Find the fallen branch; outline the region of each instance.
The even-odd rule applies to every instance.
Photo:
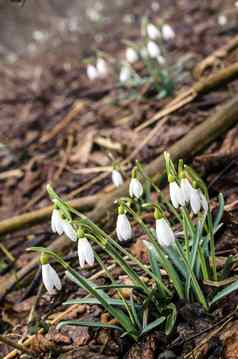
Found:
[[[185,90],[181,93],[171,102],[162,110],[150,119],[141,125],[137,127],[136,131],[139,131],[148,126],[154,123],[158,120],[172,113],[181,108],[192,101],[197,97],[201,95],[205,94],[210,91],[224,85],[237,78],[238,78],[238,62],[227,67],[216,72],[216,73],[211,75],[206,78],[203,78],[197,82],[189,89]]]

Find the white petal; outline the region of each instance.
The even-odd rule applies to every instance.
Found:
[[[77,235],[75,231],[70,223],[66,221],[64,221],[63,224],[63,229],[66,236],[73,241],[76,241],[77,239]]]
[[[50,275],[50,269],[49,271],[50,265],[51,264],[43,264],[42,267],[42,280],[45,287],[50,294],[53,294],[54,292],[53,288],[54,286],[53,280],[52,279]]]
[[[208,211],[208,203],[206,198],[201,191],[199,191],[200,193],[201,205],[205,213],[209,212]]]
[[[122,176],[119,171],[115,170],[113,170],[112,173],[112,180],[113,184],[117,187],[121,186],[123,184],[123,180]]]
[[[172,181],[169,185],[170,198],[172,203],[175,208],[178,208],[179,207],[179,203],[177,193],[177,186],[178,186],[176,182],[174,181],[173,183]]]
[[[61,281],[58,274],[57,273],[53,267],[49,264],[48,271],[49,271],[49,275],[53,283],[53,285],[56,289],[61,290],[62,286]]]
[[[84,267],[85,261],[91,266],[94,264],[94,253],[92,247],[89,242],[86,238],[80,238],[78,241],[78,252],[80,264],[81,268],[82,267]],[[81,265],[82,262],[82,266]]]
[[[161,32],[162,30],[162,35],[164,39],[165,40],[169,40],[174,38],[175,36],[175,35],[174,31],[170,25],[166,24],[165,23],[162,27]]]
[[[88,65],[87,68],[87,75],[90,81],[91,80],[96,80],[94,79],[98,78],[99,75],[96,67],[92,65]]]
[[[100,57],[97,61],[97,66],[96,64],[97,68],[96,66],[99,75],[101,76],[99,77],[105,77],[107,75],[108,71],[108,69],[107,64],[105,60],[101,58]]]
[[[182,190],[185,201],[185,202],[189,202],[190,198],[190,194],[191,194],[192,187],[190,183],[187,178],[183,178],[181,181],[181,190]]]
[[[125,240],[125,241],[130,239],[132,236],[132,229],[129,221],[126,215],[127,214],[119,214],[117,219],[116,230],[118,237],[118,238],[120,241]]]
[[[121,68],[120,74],[119,78],[120,76],[120,82],[124,83],[125,82],[129,81],[129,80],[131,76],[131,72],[129,68],[125,66]]]
[[[60,235],[62,235],[63,231],[63,222],[64,222],[61,217],[59,210],[55,209],[54,209],[52,213],[52,230],[55,229],[55,232],[59,234]]]
[[[201,205],[200,195],[199,190],[192,188],[192,189],[190,193],[190,202],[193,213],[196,214],[200,211]]]
[[[175,241],[175,237],[173,232],[170,226],[167,221],[163,218],[156,220],[156,232],[157,238],[160,244],[160,245],[165,247],[169,246]]]
[[[150,57],[153,58],[157,58],[160,54],[161,56],[161,52],[159,47],[155,42],[151,41],[149,41],[147,45],[147,49]]]
[[[127,48],[126,53],[126,57],[128,62],[130,63],[134,63],[134,62],[138,61],[138,55],[136,51],[132,48]]]
[[[160,35],[161,35],[159,30],[155,25],[150,23],[150,24],[147,25],[147,33],[150,38],[150,39],[154,40],[160,37]]]
[[[130,182],[129,189],[129,193],[131,197],[135,196],[137,199],[140,198],[143,193],[143,187],[139,180],[135,178],[132,178]]]

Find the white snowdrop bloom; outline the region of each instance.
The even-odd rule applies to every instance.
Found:
[[[201,205],[200,191],[192,187],[190,193],[190,203],[193,213],[196,214],[200,211]]]
[[[209,212],[208,211],[208,203],[206,198],[201,191],[199,191],[200,197],[201,205],[205,213]]]
[[[180,206],[178,205],[184,206],[185,204],[185,200],[183,192],[180,187],[177,183],[178,182],[174,181],[169,183],[169,189],[171,201],[174,207],[177,208]]]
[[[170,40],[174,38],[175,37],[175,33],[171,26],[167,24],[165,24],[163,25],[161,30],[163,39],[167,41],[168,40]]]
[[[155,12],[159,10],[160,8],[160,4],[156,1],[154,1],[151,6],[152,10]]]
[[[164,217],[156,220],[156,233],[157,239],[162,247],[167,247],[171,245],[175,240],[175,236],[174,233],[169,224]]]
[[[132,48],[127,48],[126,53],[126,58],[129,63],[134,63],[139,60],[138,54],[136,50]]]
[[[218,18],[218,24],[221,26],[225,26],[227,23],[227,17],[226,16],[222,14],[222,16],[221,14]]]
[[[120,82],[124,83],[128,81],[129,81],[129,80],[131,76],[131,72],[129,68],[125,66],[124,65],[121,69],[119,77],[120,81]]]
[[[61,281],[57,273],[53,267],[48,263],[46,264],[42,264],[42,280],[45,287],[49,293],[49,294],[53,294],[55,293],[54,288],[58,289],[56,290],[61,290],[62,286]]]
[[[161,37],[161,34],[159,30],[154,24],[150,23],[147,26],[147,33],[150,39],[155,40],[160,37]]]
[[[63,222],[64,222],[62,218],[61,217],[59,210],[58,210],[54,208],[52,212],[51,221],[51,228],[53,232],[58,234],[61,235],[62,235],[64,230],[63,229]]]
[[[116,226],[116,230],[117,236],[119,241],[126,241],[132,238],[132,229],[129,221],[126,215],[127,214],[119,214],[117,220]]]
[[[187,178],[182,178],[181,181],[180,185],[181,189],[181,190],[183,193],[184,199],[186,203],[187,201],[187,204],[190,200],[190,195],[192,187],[192,186]]]
[[[78,243],[78,254],[80,266],[83,269],[86,263],[91,266],[94,264],[94,253],[91,245],[87,239],[87,238],[83,237],[85,238],[79,238]]]
[[[149,56],[148,51],[146,47],[142,47],[140,50],[140,54],[143,59],[145,59]]]
[[[143,187],[140,181],[136,178],[132,178],[129,185],[129,191],[130,197],[137,197],[135,198],[139,199],[143,193]]]
[[[89,79],[90,80],[92,81],[98,78],[99,76],[99,75],[98,71],[96,67],[90,64],[87,67],[87,75]]]
[[[147,45],[147,47],[148,53],[151,58],[156,58],[161,54],[159,46],[153,41],[149,41]]]
[[[164,57],[160,55],[158,55],[157,58],[158,63],[162,65],[166,64],[164,63],[166,62]]]
[[[105,78],[108,73],[108,67],[106,61],[102,58],[98,58],[97,60],[96,69],[98,72],[99,76],[103,78],[104,76]]]
[[[63,221],[63,230],[66,236],[73,241],[76,241],[77,239],[77,235],[74,229],[73,228],[73,227],[69,222],[65,221]]]
[[[118,187],[122,185],[124,181],[123,182],[123,178],[120,172],[119,171],[114,169],[112,172],[112,181],[115,186]]]

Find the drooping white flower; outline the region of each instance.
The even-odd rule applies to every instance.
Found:
[[[76,232],[73,227],[68,221],[64,220],[63,223],[63,230],[66,236],[73,241],[76,241],[77,240],[77,236]]]
[[[129,191],[130,197],[137,197],[135,198],[139,199],[143,193],[143,187],[140,181],[136,178],[132,178],[129,185]]]
[[[126,66],[123,66],[121,69],[119,77],[120,82],[124,83],[128,81],[129,81],[130,77],[131,77],[131,73],[130,69]]]
[[[193,213],[196,214],[200,211],[201,205],[201,201],[200,192],[199,190],[192,187],[190,191],[190,203]]]
[[[99,75],[99,76],[103,78],[107,76],[108,72],[108,67],[106,61],[102,58],[98,58],[97,60],[96,69]]]
[[[161,34],[159,30],[154,24],[150,23],[147,26],[147,33],[150,39],[155,40],[161,36]]]
[[[161,30],[163,39],[167,41],[168,40],[170,40],[174,38],[175,37],[175,33],[171,26],[169,24],[165,24],[163,25]]]
[[[218,24],[221,26],[225,26],[227,23],[227,18],[224,14],[220,14],[222,15],[219,15],[218,20]]]
[[[129,221],[126,215],[127,214],[119,214],[117,220],[116,226],[116,230],[117,236],[119,241],[126,241],[132,238],[132,229]]]
[[[42,280],[45,287],[49,293],[49,294],[53,294],[55,293],[54,288],[58,289],[56,290],[61,290],[62,286],[61,281],[57,273],[53,267],[48,263],[46,264],[42,264]]]
[[[149,41],[147,45],[147,47],[148,53],[151,58],[157,58],[160,54],[161,56],[161,52],[159,46],[153,41]]]
[[[59,210],[58,211],[55,207],[52,212],[51,221],[51,228],[53,232],[58,234],[61,235],[62,235],[64,230],[63,229],[63,222],[64,222],[62,218],[61,217]]]
[[[98,71],[96,67],[90,64],[87,67],[87,75],[89,79],[90,80],[92,81],[98,78],[99,76],[99,75]]]
[[[146,47],[142,47],[140,50],[140,54],[143,59],[145,59],[149,56],[148,51]]]
[[[187,178],[182,178],[181,181],[180,185],[181,189],[181,190],[183,193],[184,198],[187,203],[190,201],[190,196],[192,188],[192,186]]]
[[[139,60],[138,54],[136,50],[132,48],[127,48],[126,53],[126,58],[129,63],[134,63]]]
[[[114,169],[112,172],[112,181],[115,186],[118,187],[122,185],[124,181],[123,182],[123,178],[121,174],[118,170]]]
[[[169,183],[169,188],[171,201],[174,207],[177,208],[180,206],[178,205],[184,206],[185,204],[185,200],[183,192],[179,185],[178,185],[176,181],[173,181]]]
[[[175,240],[175,236],[174,233],[169,224],[165,218],[161,218],[156,220],[156,235],[157,239],[162,247],[167,247],[171,245]]]
[[[92,247],[86,237],[83,238],[79,238],[78,243],[78,254],[80,266],[83,269],[86,263],[91,266],[94,264],[94,253]]]
[[[158,63],[162,65],[166,64],[164,63],[166,62],[164,57],[160,55],[158,55],[157,58]]]

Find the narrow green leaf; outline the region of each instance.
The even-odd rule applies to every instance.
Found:
[[[105,323],[91,321],[81,320],[64,320],[66,321],[62,321],[57,325],[57,329],[60,329],[66,325],[78,326],[87,327],[106,328],[111,329],[115,329],[121,331],[122,331],[122,328],[118,326]]]
[[[142,335],[149,332],[150,331],[154,329],[164,322],[166,318],[163,316],[159,318],[152,322],[146,326],[144,328],[142,332],[141,331],[141,335]]]
[[[167,309],[171,310],[171,312],[167,317],[165,325],[165,331],[166,335],[170,335],[174,327],[177,317],[177,310],[176,306],[172,303],[170,303],[167,307]]]
[[[63,305],[82,304],[96,305],[100,305],[101,304],[99,300],[95,298],[83,298],[81,299],[75,299],[69,300],[63,303]],[[119,306],[123,307],[125,304],[123,300],[119,299],[113,299],[109,297],[107,299],[108,304],[114,306]],[[142,305],[136,303],[134,304],[138,309],[142,308]],[[126,301],[127,305],[131,305],[131,303],[130,301]]]
[[[234,291],[238,290],[238,281],[235,282],[223,289],[214,296],[212,300],[209,304],[210,305],[212,305],[226,296]]]

